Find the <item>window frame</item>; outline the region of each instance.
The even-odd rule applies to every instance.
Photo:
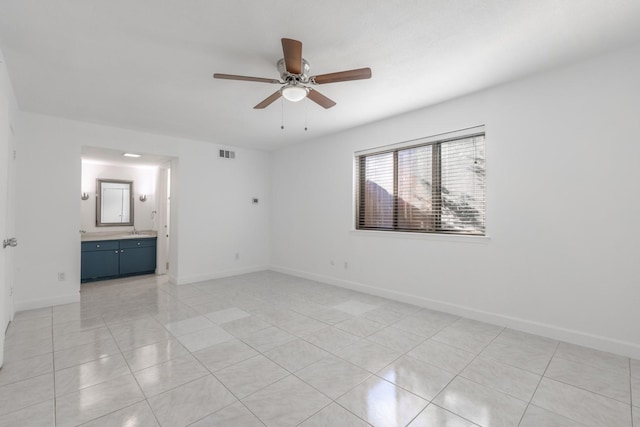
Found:
[[[486,169],[486,134],[484,125],[454,131],[380,147],[372,148],[354,152],[354,232],[378,232],[394,234],[406,234],[418,236],[457,236],[479,238],[484,238],[488,237],[487,231],[486,204],[487,197],[486,172],[484,177],[483,230],[479,232],[468,232],[442,229],[442,202],[437,200],[442,200],[442,155],[441,148],[442,144],[453,141],[481,136],[484,137],[485,165]],[[400,151],[425,146],[432,146],[432,199],[439,208],[433,219],[433,225],[427,229],[398,228],[399,211],[398,182],[398,152]],[[384,154],[393,152],[393,213],[392,228],[360,226],[364,208],[362,191],[366,185],[366,173],[363,173],[367,156]]]

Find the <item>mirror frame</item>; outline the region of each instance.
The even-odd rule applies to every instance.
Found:
[[[134,226],[134,206],[133,185],[133,181],[112,179],[96,179],[96,227],[121,226]],[[130,197],[129,222],[107,223],[102,221],[102,211],[101,207],[102,197],[102,184],[105,183],[129,184]]]

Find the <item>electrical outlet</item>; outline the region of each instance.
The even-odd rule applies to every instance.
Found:
[[[65,273],[63,272],[59,272],[58,275],[58,281],[65,281]]]

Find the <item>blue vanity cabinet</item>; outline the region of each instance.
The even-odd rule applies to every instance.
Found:
[[[134,275],[154,273],[156,268],[156,244],[157,238],[126,239],[82,242],[81,261],[81,282],[101,280]]]
[[[120,240],[120,275],[143,274],[153,273],[156,268],[156,238],[147,238],[143,239]]]
[[[100,241],[82,242],[81,257],[81,281],[95,280],[104,278],[117,277],[119,274],[119,261],[120,257],[119,248],[119,241],[115,240],[109,240],[105,241]]]

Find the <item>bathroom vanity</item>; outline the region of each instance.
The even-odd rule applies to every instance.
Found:
[[[81,244],[81,283],[129,276],[154,273],[156,268],[156,246],[157,238],[155,234],[141,234],[137,235],[115,234],[111,236],[106,236],[101,233],[94,233],[94,235],[83,236]]]

